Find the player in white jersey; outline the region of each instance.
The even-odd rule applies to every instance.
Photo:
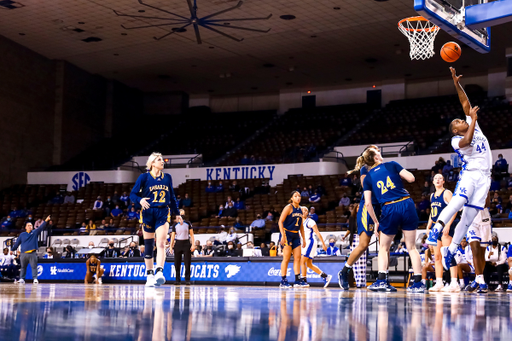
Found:
[[[457,185],[452,199],[446,208],[442,211],[437,222],[429,234],[429,241],[437,239],[439,232],[455,213],[465,206],[461,219],[455,230],[452,242],[448,248],[443,248],[443,265],[447,270],[452,266],[456,265],[454,258],[458,247],[478,213],[484,209],[491,181],[492,156],[488,140],[477,123],[479,107],[472,107],[459,81],[462,76],[457,76],[454,68],[450,68],[455,86],[467,120],[455,119],[450,123],[449,130],[453,135],[452,140],[452,146],[461,159],[463,164]]]
[[[308,217],[309,211],[306,207],[301,207],[303,214],[303,222],[304,232],[306,247],[302,249],[301,258],[301,262],[302,282],[306,284],[302,286],[310,286],[307,283],[307,268],[309,268],[315,272],[320,275],[324,282],[324,288],[328,286],[332,278],[332,275],[328,275],[318,268],[317,266],[313,265],[313,259],[317,253],[317,244],[314,238],[315,233],[320,241],[321,241],[324,251],[327,251],[327,247],[319,231],[315,221]]]

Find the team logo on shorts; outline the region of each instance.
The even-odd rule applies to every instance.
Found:
[[[370,231],[374,231],[374,224],[369,224],[368,229]]]

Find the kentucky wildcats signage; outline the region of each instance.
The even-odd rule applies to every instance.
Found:
[[[206,168],[206,180],[231,180],[244,179],[267,178],[273,181],[273,174],[275,170],[276,166],[249,166],[245,167],[235,167],[213,168]]]
[[[191,265],[191,281],[222,282],[279,282],[281,279],[280,261],[270,262],[193,262]],[[85,263],[40,263],[38,266],[38,278],[41,280],[84,280],[86,272],[86,267]],[[133,262],[124,262],[122,263],[103,263],[104,273],[103,280],[106,282],[135,280],[146,281],[146,268],[143,262],[137,263]],[[326,273],[334,275],[343,267],[343,262],[326,263],[322,262],[320,266]],[[173,263],[167,263],[164,269],[164,275],[167,281],[174,281],[176,278],[176,270]],[[308,281],[313,282],[321,282],[322,280],[319,275],[308,269]],[[287,270],[287,276],[292,280],[291,276],[293,273],[291,266]],[[182,264],[181,271],[181,277],[184,278],[185,272],[185,268]],[[27,275],[27,279],[31,279],[30,271]]]

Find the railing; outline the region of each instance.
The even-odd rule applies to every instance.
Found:
[[[64,236],[63,233],[71,233],[72,235],[67,235],[64,237],[70,237],[80,235],[91,235],[91,232],[96,232],[95,235],[103,235],[103,231],[107,236],[107,233],[115,233],[119,230],[122,230],[124,232],[129,231],[135,234],[136,228],[123,227],[115,227],[113,228],[109,228],[106,230],[101,229],[87,230],[82,230],[79,228],[70,229],[72,228],[58,229],[51,229],[48,234],[48,237],[59,236]],[[98,234],[99,231],[102,234]],[[78,233],[76,234],[73,235],[73,233]]]
[[[411,156],[417,153],[417,148],[414,144],[414,141],[410,141],[410,142],[403,146],[402,147],[399,151],[399,155],[402,156]],[[408,151],[409,147],[411,147],[412,145],[412,151]]]
[[[136,169],[142,173],[143,173],[143,169],[142,171],[141,167],[138,162],[131,160],[127,160],[129,161],[124,162],[121,167],[125,167],[129,168]],[[132,165],[127,166],[125,165],[129,163]]]
[[[335,150],[334,149],[330,151],[329,151],[326,153],[325,154],[335,153],[335,156],[323,156],[322,158],[323,160],[330,159],[335,159],[337,163],[338,162],[340,162],[344,163],[348,168],[348,165],[346,161],[343,153]]]

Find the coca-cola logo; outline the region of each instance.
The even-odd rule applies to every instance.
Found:
[[[273,267],[271,268],[270,268],[268,272],[268,276],[277,276],[281,277],[281,269],[276,269]],[[287,268],[287,272],[286,276],[290,276],[291,272],[291,268]]]

